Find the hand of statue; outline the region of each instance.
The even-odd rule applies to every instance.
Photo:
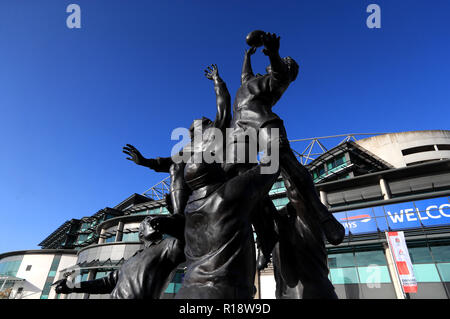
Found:
[[[68,287],[66,279],[62,279],[54,283],[53,285],[56,285],[55,290],[56,293],[59,294],[69,294],[73,292],[73,290],[72,289]]]
[[[216,64],[212,64],[212,65],[207,67],[207,69],[205,69],[205,77],[211,80],[214,80],[218,78],[219,76],[218,69]]]
[[[257,47],[252,47],[247,50],[245,52],[246,55],[249,56],[253,55],[256,51],[257,49]]]
[[[264,46],[263,53],[268,56],[272,54],[278,53],[280,46],[280,37],[273,33],[272,34],[268,33],[266,33],[263,38],[263,42]]]
[[[127,143],[125,147],[123,147],[123,153],[124,153],[130,156],[125,159],[133,161],[139,165],[143,165],[146,161],[146,160],[138,150],[133,146]]]

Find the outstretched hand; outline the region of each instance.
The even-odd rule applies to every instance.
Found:
[[[211,66],[208,66],[206,70],[205,68],[205,77],[211,80],[214,80],[218,78],[219,76],[218,69],[216,64],[211,64]]]
[[[62,293],[63,294],[69,294],[73,292],[73,290],[72,289],[68,287],[67,283],[67,279],[63,279],[54,283],[53,285],[56,285],[55,290],[56,293],[58,294]]]
[[[123,147],[123,153],[124,153],[130,156],[125,159],[133,161],[139,165],[143,165],[145,161],[145,159],[142,155],[133,145],[128,144],[127,143],[125,147]]]
[[[268,56],[272,54],[278,53],[280,46],[280,37],[278,36],[274,33],[270,34],[271,33],[266,33],[263,37],[263,42],[264,46],[263,53]]]

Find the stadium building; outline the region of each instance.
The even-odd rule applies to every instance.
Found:
[[[301,162],[310,170],[322,201],[345,227],[346,235],[344,242],[337,246],[327,245],[330,272],[329,276],[340,299],[387,298],[391,299],[418,298],[450,298],[450,131],[437,130],[382,134],[353,134],[291,141],[292,148],[296,151],[301,143],[309,142],[303,152],[296,152]],[[40,266],[26,261],[27,255],[37,251],[0,254],[0,287],[9,289],[10,298],[20,298],[25,290],[25,283],[32,282],[21,269],[27,264],[43,269],[45,286],[35,285],[43,292],[34,294],[34,298],[108,298],[107,295],[72,294],[68,296],[55,295],[53,290],[47,291],[53,281],[69,276],[76,281],[100,278],[118,267],[142,247],[137,234],[139,223],[148,215],[169,213],[165,207],[165,194],[169,192],[169,179],[166,178],[142,194],[134,194],[112,208],[105,208],[89,217],[67,221],[40,243],[42,255],[69,260],[54,266]],[[402,290],[396,268],[385,235],[386,231],[400,231],[404,232],[418,287],[417,293],[405,294]],[[273,270],[270,266],[256,275],[255,284],[258,290],[256,298],[275,298],[275,286]],[[283,207],[288,201],[283,182],[280,178],[272,187],[270,195],[277,209]],[[181,265],[163,296],[170,299],[179,290],[185,269]],[[329,149],[325,145],[342,138]],[[23,260],[18,267],[18,259]]]

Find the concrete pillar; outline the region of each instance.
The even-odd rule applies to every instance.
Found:
[[[98,244],[101,244],[105,242],[105,238],[104,235],[106,231],[105,229],[102,229],[100,233],[99,240],[98,239]]]
[[[388,183],[382,178],[380,178],[379,182],[382,194],[384,199],[387,200],[392,198],[392,197]]]
[[[383,243],[383,246],[389,272],[390,273],[397,299],[405,299],[405,296],[402,289],[400,279],[397,272],[393,257],[389,248],[389,247],[388,243]]]
[[[120,221],[118,224],[116,233],[116,237],[115,242],[121,242],[123,237],[123,235],[124,223]]]

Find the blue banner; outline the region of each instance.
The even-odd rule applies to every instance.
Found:
[[[379,231],[399,230],[432,226],[446,225],[450,225],[450,202],[448,197],[435,198],[417,201],[407,202],[361,209],[336,213],[333,214],[336,218],[346,229],[346,236],[350,232],[353,234],[371,233]]]

